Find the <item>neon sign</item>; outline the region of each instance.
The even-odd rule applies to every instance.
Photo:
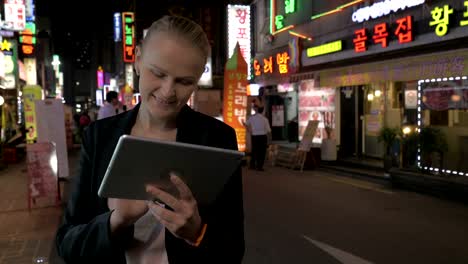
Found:
[[[250,15],[250,6],[244,5],[228,5],[228,57],[230,58],[232,56],[235,47],[238,42],[240,50],[243,57],[247,63],[248,67],[247,75],[250,80],[251,62],[251,46]]]
[[[118,42],[121,41],[122,24],[121,15],[120,13],[114,13],[114,18],[113,22],[114,28],[114,42]]]
[[[423,4],[426,0],[407,0],[403,1],[399,0],[385,0],[385,1],[374,3],[373,5],[361,8],[355,11],[352,15],[352,21],[360,23],[364,21],[368,21],[370,19],[375,19],[380,17],[385,16],[393,12],[397,12],[398,10],[402,10]]]
[[[342,40],[332,42],[328,43],[318,46],[312,47],[307,49],[307,57],[313,57],[331,53],[341,51],[343,47],[342,42]]]
[[[442,8],[436,7],[431,11],[431,14],[433,19],[434,20],[429,22],[430,27],[431,26],[436,26],[436,27],[435,31],[437,36],[441,37],[447,34],[448,31],[449,17],[453,12],[453,9],[448,6],[450,5],[444,5]]]
[[[465,20],[460,21],[460,26],[467,26],[468,24],[468,0],[466,0],[464,3],[464,4],[466,7],[467,11],[463,13],[463,17],[467,19]]]
[[[284,0],[284,14],[278,14],[277,11],[277,0],[270,0],[270,33],[273,35],[281,32],[283,32],[279,30],[286,30],[294,27],[293,25],[287,26],[285,26],[284,21],[287,17],[288,14],[292,14],[296,12],[296,0]]]
[[[34,46],[36,43],[36,36],[35,38],[36,31],[36,27],[34,22],[26,22],[26,27],[24,31],[20,32],[19,42],[22,44],[21,47],[21,51],[26,55],[32,55],[34,52]]]
[[[269,56],[262,59],[254,59],[253,63],[254,69],[254,76],[260,76],[263,74],[267,74],[269,75],[274,74],[285,75],[291,73],[290,62],[291,64],[291,58],[289,52],[285,51],[283,52],[279,52],[274,55]],[[263,62],[263,65],[260,63]]]
[[[134,17],[134,13],[130,12],[123,12],[122,14],[123,30],[123,58],[124,62],[128,62],[130,63],[134,62],[135,56],[134,52],[135,46],[135,38]]]
[[[407,16],[396,20],[396,24],[396,28],[393,34],[398,37],[398,43],[402,44],[410,42],[414,40],[413,35],[413,20],[412,16]],[[385,23],[381,23],[374,26],[373,34],[372,39],[375,44],[380,44],[384,48],[388,47],[390,34],[389,29],[395,27],[391,27]],[[355,31],[355,37],[353,41],[355,49],[355,52],[363,52],[367,50],[367,45],[368,35],[366,27]]]

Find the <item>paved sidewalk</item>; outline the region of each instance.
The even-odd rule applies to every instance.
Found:
[[[39,263],[40,257],[47,263],[53,248],[55,233],[62,214],[62,210],[61,206],[52,206],[39,208],[35,208],[30,211],[28,210],[27,195],[27,174],[25,160],[21,163],[10,165],[5,169],[0,172],[0,192],[1,196],[0,203],[0,264],[12,263],[19,264]],[[76,167],[77,154],[74,150],[69,153],[70,172],[72,173]]]

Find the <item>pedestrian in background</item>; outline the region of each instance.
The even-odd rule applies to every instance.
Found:
[[[269,138],[271,137],[271,130],[268,119],[262,114],[264,108],[256,105],[252,108],[254,108],[255,114],[249,117],[246,123],[247,129],[251,136],[251,150],[250,169],[255,169],[260,171],[264,170],[263,166],[265,161]]]
[[[141,102],[132,109],[121,114],[93,122],[84,133],[79,172],[64,215],[64,220],[57,233],[57,247],[59,255],[71,263],[153,263],[157,264],[200,263],[241,263],[245,251],[242,179],[240,164],[211,205],[199,205],[187,185],[177,176],[171,173],[171,181],[181,194],[177,198],[153,185],[146,186],[150,201],[100,198],[97,193],[120,136],[127,134],[166,141],[175,141],[227,149],[238,150],[235,129],[213,118],[193,110],[186,104],[197,87],[211,49],[209,42],[201,27],[188,19],[167,15],[152,24],[142,42],[135,50],[135,70],[139,79]],[[139,155],[152,155],[143,149]],[[164,204],[156,203],[152,199],[160,199]],[[129,174],[127,180],[132,181],[134,175]],[[129,167],[136,165],[128,163]]]
[[[120,103],[118,99],[118,93],[114,91],[109,91],[106,95],[106,101],[103,106],[99,109],[98,114],[98,120],[113,116],[120,113],[124,112]]]

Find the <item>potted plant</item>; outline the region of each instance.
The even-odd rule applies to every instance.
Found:
[[[327,161],[335,161],[337,158],[337,150],[336,141],[332,136],[333,128],[330,126],[325,125],[325,130],[327,137],[322,140],[321,149],[321,159]]]
[[[382,127],[382,128],[379,132],[378,137],[378,141],[384,143],[384,147],[385,151],[384,156],[384,169],[387,173],[388,172],[392,166],[394,158],[393,159],[392,148],[393,144],[395,143],[398,137],[399,130],[398,128]]]
[[[444,152],[448,151],[448,145],[447,140],[445,134],[440,130],[436,128],[428,127],[423,127],[419,134],[419,141],[421,153],[422,162],[424,166],[435,167],[443,167],[443,157]]]

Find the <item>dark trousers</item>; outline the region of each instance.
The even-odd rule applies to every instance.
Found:
[[[258,135],[254,136],[251,136],[251,153],[250,168],[255,169],[263,169],[263,167],[265,159],[267,147],[267,135]]]

